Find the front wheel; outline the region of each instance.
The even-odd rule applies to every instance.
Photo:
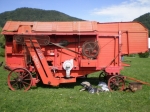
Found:
[[[9,73],[7,81],[9,88],[13,91],[18,90],[22,90],[26,91],[29,90],[32,84],[32,75],[31,74],[27,69],[23,68],[17,68],[13,70]]]

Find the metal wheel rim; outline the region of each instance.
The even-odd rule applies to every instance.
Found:
[[[113,76],[109,78],[108,83],[109,90],[113,91],[117,91],[118,90],[123,91],[125,86],[125,82],[123,78],[120,76]]]
[[[23,68],[17,68],[13,70],[9,73],[7,81],[9,88],[13,91],[18,90],[22,90],[26,91],[29,90],[32,84],[32,75],[31,74],[27,69]]]

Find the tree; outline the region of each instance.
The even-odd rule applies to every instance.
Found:
[[[7,20],[8,21],[10,20],[15,21],[82,21],[84,20],[73,17],[70,16],[61,12],[53,10],[46,10],[31,8],[18,8],[18,9],[11,11],[7,11],[3,13],[0,14],[0,27],[3,27]]]
[[[148,58],[149,56],[149,51],[148,51],[144,53],[139,53],[139,57],[142,58]]]
[[[0,47],[4,48],[5,44],[5,40],[4,35],[1,34],[2,28],[0,26]]]
[[[133,21],[137,21],[143,24],[149,31],[150,33],[150,13],[147,13],[143,15],[133,20]],[[149,36],[150,38],[150,34],[149,32]]]

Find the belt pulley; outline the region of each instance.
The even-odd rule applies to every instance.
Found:
[[[94,41],[87,41],[83,43],[82,48],[82,54],[87,57],[90,58],[96,58],[98,56],[100,49],[98,44],[96,40],[96,42]]]
[[[54,45],[58,47],[62,48],[75,53],[77,54],[81,54],[80,53],[72,50],[68,48],[55,43],[50,42],[50,44]]]

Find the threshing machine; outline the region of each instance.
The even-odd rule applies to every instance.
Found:
[[[117,87],[119,90],[123,90],[125,84],[123,76],[120,75],[120,72],[124,65],[121,60],[121,56],[125,55],[144,52],[148,50],[148,30],[144,26],[137,22],[123,22],[101,23],[93,21],[61,22],[33,22],[11,21],[7,21],[1,33],[6,37],[5,54],[5,69],[9,70],[10,72],[8,76],[8,85],[11,90],[22,89],[26,91],[32,86],[34,86],[41,80],[44,84],[48,85],[57,86],[62,83],[69,83],[76,82],[76,78],[79,77],[85,76],[93,72],[102,71],[99,77],[103,77],[107,76],[108,80],[108,85],[109,89],[113,90]]]

